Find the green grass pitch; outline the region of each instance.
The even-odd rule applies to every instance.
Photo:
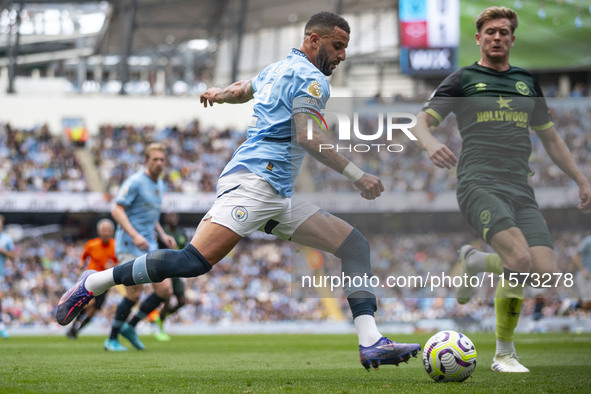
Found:
[[[358,360],[356,337],[352,335],[243,335],[175,336],[171,342],[158,342],[151,336],[142,336],[147,351],[130,350],[124,353],[107,353],[102,348],[103,337],[83,336],[75,341],[60,336],[42,337],[14,337],[0,341],[0,392],[118,393],[143,392],[193,393],[198,392],[225,393],[289,392],[358,393],[389,392],[499,392],[562,393],[589,392],[591,381],[591,334],[544,334],[518,335],[516,339],[522,362],[533,371],[528,374],[499,374],[489,370],[494,348],[494,334],[469,334],[478,350],[478,364],[473,376],[463,383],[435,383],[426,375],[419,357],[399,367],[383,366],[377,371],[366,372]],[[406,342],[415,341],[423,345],[432,333],[421,335],[390,335],[393,339]]]
[[[515,33],[516,38],[515,45],[511,52],[511,64],[530,70],[573,69],[588,68],[591,64],[591,1],[587,0],[540,1],[520,0],[522,9],[515,8],[516,0],[500,0],[493,2],[486,0],[461,0],[459,66],[465,66],[470,65],[479,59],[480,53],[474,37],[476,30],[474,22],[478,14],[486,8],[493,5],[506,6],[516,10],[519,16],[519,26]],[[546,14],[546,19],[541,19],[537,14],[541,3]],[[575,27],[575,18],[579,16],[582,24],[580,28]]]

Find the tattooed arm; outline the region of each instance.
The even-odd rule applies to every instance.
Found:
[[[298,144],[310,154],[315,159],[327,166],[340,173],[342,173],[345,167],[350,161],[335,150],[331,149],[320,149],[321,146],[326,146],[332,143],[322,131],[314,123],[312,139],[308,139],[308,120],[311,118],[305,113],[298,113],[293,116],[297,139]]]
[[[314,122],[312,126],[312,138],[308,139],[308,124],[309,116],[305,113],[298,113],[293,116],[296,133],[297,143],[308,153],[315,159],[332,169],[348,177],[346,169],[353,167],[357,169],[352,162],[333,149],[321,149],[322,146],[326,146],[332,143]],[[366,173],[358,172],[363,175],[353,183],[361,192],[361,196],[366,199],[372,200],[380,196],[384,189],[380,179],[373,175]]]
[[[214,105],[212,103],[229,103],[233,104],[246,102],[252,99],[254,95],[254,91],[251,80],[242,80],[232,84],[223,89],[215,87],[213,87],[205,91],[200,97],[200,101],[205,107]]]

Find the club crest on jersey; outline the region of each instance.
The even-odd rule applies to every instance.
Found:
[[[491,216],[490,211],[486,210],[485,210],[481,212],[480,217],[480,222],[485,225],[489,223],[491,218]]]
[[[515,87],[518,92],[523,95],[526,96],[530,93],[530,90],[526,83],[522,81],[518,81],[517,83],[516,81]]]
[[[315,81],[311,83],[308,88],[308,92],[315,97],[321,97],[322,93],[321,91],[319,82]]]
[[[248,216],[248,212],[245,207],[241,206],[237,206],[232,209],[232,218],[236,221],[240,223],[245,222]]]

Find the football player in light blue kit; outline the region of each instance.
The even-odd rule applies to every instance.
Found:
[[[1,303],[3,294],[2,293],[5,283],[4,281],[5,275],[6,258],[14,259],[15,255],[14,250],[15,245],[13,240],[11,236],[7,233],[3,231],[4,227],[4,223],[5,219],[4,216],[0,215],[0,337],[5,338],[5,339],[10,337],[6,330],[5,324],[2,318],[2,308]]]
[[[308,122],[311,114],[322,111],[330,94],[327,78],[341,61],[345,60],[350,31],[348,23],[340,16],[325,11],[311,17],[305,27],[304,41],[299,50],[293,48],[285,60],[270,65],[252,80],[239,81],[225,88],[211,88],[202,94],[201,101],[205,107],[214,103],[241,103],[254,99],[254,113],[249,125],[246,141],[238,148],[219,179],[216,201],[199,225],[190,244],[180,251],[165,250],[155,251],[108,271],[92,274],[83,274],[78,284],[63,296],[58,306],[57,319],[60,324],[67,323],[67,314],[77,314],[77,304],[119,283],[128,284],[155,282],[171,277],[191,277],[204,274],[232,250],[242,238],[258,230],[304,245],[332,253],[341,259],[343,274],[349,277],[371,275],[369,243],[359,231],[344,221],[308,203],[293,197],[293,183],[306,153],[348,178],[360,191],[363,198],[372,200],[380,196],[384,189],[380,179],[361,170],[338,152],[319,149],[320,144],[329,142],[327,137],[315,123],[309,139]],[[418,354],[421,345],[392,342],[380,334],[373,315],[377,308],[376,298],[371,288],[346,286],[344,290],[352,312],[354,324],[358,332],[360,361],[366,369],[384,364],[397,365]]]
[[[163,195],[165,191],[165,184],[160,178],[166,158],[165,146],[156,143],[148,146],[145,151],[146,166],[145,170],[135,173],[124,181],[116,197],[114,206],[111,213],[118,224],[115,236],[115,250],[118,261],[122,262],[134,259],[150,251],[158,249],[156,232],[168,247],[175,247],[176,243],[172,237],[165,233],[159,222]],[[172,288],[170,280],[166,280],[160,283],[153,283],[154,292],[143,301],[134,317],[126,322],[131,312],[133,305],[138,301],[141,294],[141,285],[126,286],[126,295],[118,305],[109,338],[105,339],[104,348],[109,351],[123,351],[127,349],[118,342],[119,333],[129,340],[133,346],[140,350],[145,349],[135,331],[136,324],[171,296]]]

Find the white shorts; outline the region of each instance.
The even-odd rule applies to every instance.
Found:
[[[130,253],[125,252],[121,252],[116,255],[118,262],[119,265],[130,261],[136,259],[136,258],[141,256],[142,255],[137,255]]]
[[[310,203],[291,198],[280,196],[276,191],[264,178],[246,170],[241,170],[224,176],[219,179],[217,189],[217,198],[212,207],[206,214],[204,218],[228,228],[243,237],[253,233],[258,230],[271,234],[288,241],[294,232],[302,223],[319,210],[317,206]]]

